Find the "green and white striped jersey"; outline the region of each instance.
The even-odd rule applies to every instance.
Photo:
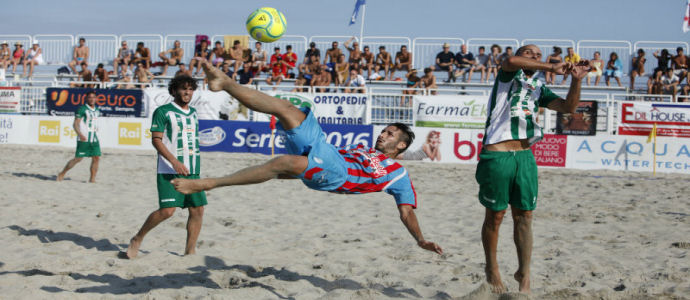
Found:
[[[198,117],[195,109],[191,107],[186,111],[173,102],[160,106],[154,111],[152,119],[151,132],[163,132],[163,143],[168,150],[181,162],[186,166],[192,176],[200,174],[200,156],[198,130]],[[158,174],[177,174],[169,160],[168,162],[159,152],[158,157]]]
[[[545,107],[552,101],[559,98],[537,78],[528,78],[521,69],[515,72],[506,72],[499,69],[490,98],[483,144],[488,145],[508,140],[514,140],[527,139],[531,145],[539,141],[543,136],[542,130],[537,121],[539,107]]]
[[[97,134],[97,121],[100,115],[100,110],[95,106],[92,108],[87,105],[81,105],[78,109],[75,115],[76,118],[80,118],[81,120],[78,125],[81,133],[87,137],[86,142],[93,143],[98,142]]]

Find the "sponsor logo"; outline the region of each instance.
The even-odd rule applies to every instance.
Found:
[[[314,103],[310,98],[295,94],[280,94],[280,93],[273,96],[280,99],[286,100],[290,102],[294,105],[299,108],[308,108],[313,111],[315,112],[315,107]]]
[[[39,126],[38,141],[42,143],[60,143],[60,121],[39,120]]]
[[[135,122],[119,122],[118,129],[118,145],[141,145],[141,123]]]
[[[52,91],[50,94],[50,100],[56,103],[54,105],[59,107],[64,105],[68,99],[68,91],[66,90],[63,90],[59,91]]]
[[[217,126],[215,127],[206,129],[199,131],[199,142],[200,146],[213,146],[218,144],[224,141],[226,137],[226,133],[221,127]]]
[[[166,199],[161,199],[160,202],[172,202],[177,201],[173,198],[170,198]]]
[[[484,198],[482,199],[488,202],[494,204],[492,203],[496,203],[496,200],[489,198],[485,196],[481,196]]]

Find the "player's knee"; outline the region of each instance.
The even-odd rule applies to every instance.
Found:
[[[167,208],[162,208],[159,210],[160,216],[166,219],[171,217],[173,216],[175,211],[175,207],[169,207]]]

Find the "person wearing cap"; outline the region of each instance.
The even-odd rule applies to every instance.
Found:
[[[74,73],[77,73],[76,66],[84,63],[88,63],[89,51],[89,47],[85,43],[85,38],[80,37],[78,46],[75,46],[73,52],[73,60],[68,64]]]
[[[5,69],[7,68],[11,61],[11,52],[9,48],[9,43],[8,45],[7,41],[3,41],[0,45],[0,68]]]
[[[316,44],[315,42],[311,42],[309,46],[310,46],[308,50],[307,48],[303,61],[303,64],[307,64],[309,63],[312,56],[312,55],[316,55],[319,60],[320,60],[320,51],[317,47],[316,49]]]
[[[454,53],[450,51],[450,46],[448,43],[444,43],[442,52],[439,52],[436,57],[435,63],[437,68],[443,71],[448,71],[448,79],[449,81],[453,78],[455,61],[455,57]]]
[[[10,63],[14,66],[13,67],[12,73],[15,73],[17,65],[20,64],[24,56],[24,51],[23,46],[21,42],[16,42],[15,45],[15,49],[13,52]],[[9,62],[8,65],[9,67]]]
[[[34,41],[32,47],[26,52],[25,57],[23,61],[23,68],[24,66],[22,77],[26,77],[27,65],[29,65],[29,72],[28,77],[32,76],[35,65],[43,64],[44,61],[42,57],[42,50],[39,46],[38,41]]]

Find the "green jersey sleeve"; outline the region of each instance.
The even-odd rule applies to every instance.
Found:
[[[538,100],[539,106],[542,107],[547,107],[549,103],[555,100],[560,98],[559,96],[552,92],[549,88],[542,84],[541,89],[540,97]]]
[[[166,114],[165,116],[165,111],[161,109],[156,109],[153,114],[150,131],[153,132],[164,132],[165,130],[165,126],[167,119]]]
[[[83,105],[79,107],[75,115],[76,118],[83,118],[85,117],[86,107],[87,106]]]

